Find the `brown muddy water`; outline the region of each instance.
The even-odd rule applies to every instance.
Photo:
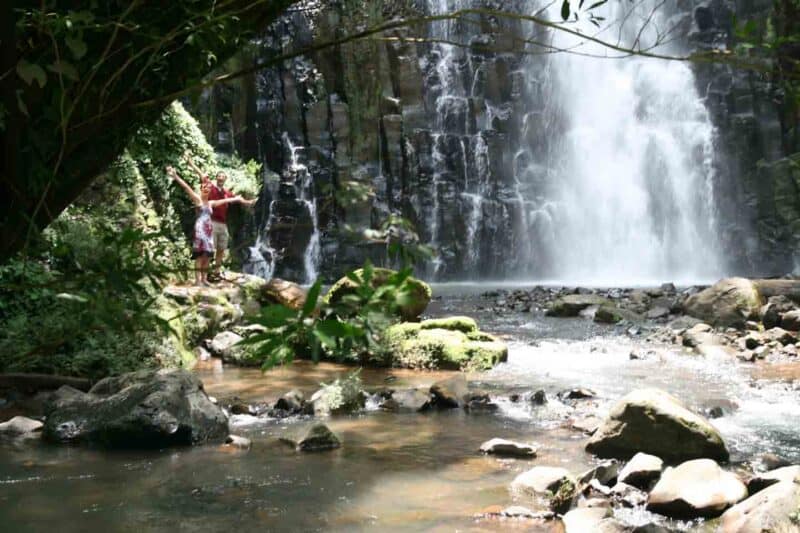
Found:
[[[0,530],[5,531],[483,531],[550,531],[550,525],[475,517],[488,507],[518,504],[535,508],[537,504],[510,493],[507,487],[517,474],[535,465],[564,466],[577,474],[589,468],[595,460],[583,451],[586,438],[568,425],[588,415],[602,415],[614,400],[636,387],[655,386],[670,391],[700,413],[721,406],[725,416],[714,420],[732,451],[732,461],[760,468],[758,457],[767,451],[800,462],[800,364],[750,366],[730,359],[717,360],[685,354],[675,347],[646,345],[640,337],[580,319],[551,319],[534,314],[494,313],[475,295],[479,287],[437,287],[445,296],[431,306],[430,315],[467,314],[477,317],[483,329],[503,335],[510,344],[509,361],[490,372],[468,376],[472,387],[489,391],[501,408],[495,413],[470,414],[460,410],[414,414],[390,414],[368,409],[357,415],[331,418],[325,421],[344,441],[341,450],[301,455],[277,443],[277,438],[303,430],[312,420],[300,418],[279,420],[241,416],[231,417],[232,432],[253,439],[252,450],[243,452],[215,446],[147,452],[112,452],[82,448],[49,446],[36,442],[0,442]],[[301,362],[265,373],[210,364],[198,369],[210,394],[219,398],[237,396],[249,402],[270,402],[293,387],[312,393],[318,386],[352,370],[339,365]],[[388,369],[364,369],[361,376],[368,387],[424,386],[449,374]],[[537,442],[541,451],[535,460],[507,460],[479,455],[477,446],[494,436]],[[597,399],[569,404],[557,401],[557,392],[576,386],[596,391]],[[509,401],[509,395],[543,389],[550,400],[544,407]],[[619,511],[619,517],[630,524],[643,524],[655,518],[642,510]],[[710,524],[681,523],[681,529],[704,531]],[[644,355],[642,359],[630,360],[633,349]]]

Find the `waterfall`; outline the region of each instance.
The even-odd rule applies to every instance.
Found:
[[[717,278],[722,272],[715,226],[713,156],[714,128],[696,88],[692,71],[686,63],[634,57],[611,59],[559,53],[550,56],[545,82],[547,92],[545,114],[559,128],[551,128],[552,148],[541,163],[549,169],[548,225],[555,244],[542,251],[548,255],[549,275],[564,282],[613,284],[673,280],[697,281]],[[617,21],[597,36],[609,40],[620,39],[623,46],[633,46],[636,40],[644,47],[656,40],[656,27],[664,33],[670,21],[663,5],[650,0],[632,5],[611,2],[595,13]],[[603,47],[557,31],[553,36],[554,46],[596,56],[620,55]],[[592,25],[584,22],[575,25],[587,34],[599,33]],[[673,45],[658,46],[660,54],[680,53]],[[530,70],[541,68],[541,61],[529,61]],[[556,19],[559,6],[552,7],[551,18]],[[657,14],[641,29],[653,9]]]
[[[320,240],[320,234],[317,211],[317,201],[314,195],[313,177],[307,166],[300,161],[299,155],[302,147],[293,144],[287,132],[283,133],[283,138],[290,155],[290,160],[288,170],[290,174],[294,179],[294,190],[297,200],[305,206],[312,223],[312,232],[303,254],[304,280],[306,284],[313,284],[319,275],[318,269],[321,255]]]

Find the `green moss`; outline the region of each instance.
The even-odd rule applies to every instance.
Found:
[[[452,317],[416,323],[403,323],[391,326],[385,331],[384,341],[395,365],[413,368],[436,369],[457,369],[486,370],[507,359],[507,346],[490,335],[478,331],[474,320],[468,317]],[[453,329],[445,329],[434,325],[448,325]],[[461,330],[475,328],[467,333]]]
[[[421,322],[422,329],[441,329],[461,331],[468,334],[470,333],[477,332],[478,327],[476,321],[470,317],[464,316],[456,316],[452,317],[440,318],[426,320]]]

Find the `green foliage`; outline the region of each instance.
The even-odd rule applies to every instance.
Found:
[[[240,195],[247,199],[252,199],[256,198],[260,195],[262,184],[260,178],[262,164],[253,160],[243,163],[236,155],[217,154],[216,159],[216,165],[213,174],[217,172],[224,172],[227,176],[225,187],[232,191],[235,195]]]
[[[353,290],[341,298],[329,303],[320,298],[322,281],[318,281],[310,288],[304,308],[297,311],[281,305],[266,306],[254,321],[268,328],[264,332],[252,336],[241,342],[247,345],[255,345],[257,352],[262,359],[264,369],[293,360],[296,354],[309,355],[316,361],[323,357],[344,361],[385,365],[391,362],[380,337],[391,324],[398,322],[398,307],[406,303],[414,288],[411,282],[411,269],[405,269],[390,276],[377,286],[373,284],[374,267],[367,261],[360,276],[352,272],[347,275],[353,283]]]

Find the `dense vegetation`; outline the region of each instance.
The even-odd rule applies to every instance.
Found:
[[[174,348],[164,345],[170,331],[155,302],[164,282],[185,276],[189,267],[186,225],[190,227],[195,213],[184,193],[165,177],[163,169],[168,163],[177,166],[185,177],[193,177],[182,156],[188,151],[208,171],[223,170],[230,176],[229,186],[238,193],[252,196],[257,190],[256,165],[245,165],[229,157],[218,157],[206,141],[195,120],[176,102],[154,124],[139,129],[121,157],[103,174],[30,245],[26,252],[0,268],[0,370],[56,372],[96,377],[159,363],[155,356],[160,353],[174,360]]]

